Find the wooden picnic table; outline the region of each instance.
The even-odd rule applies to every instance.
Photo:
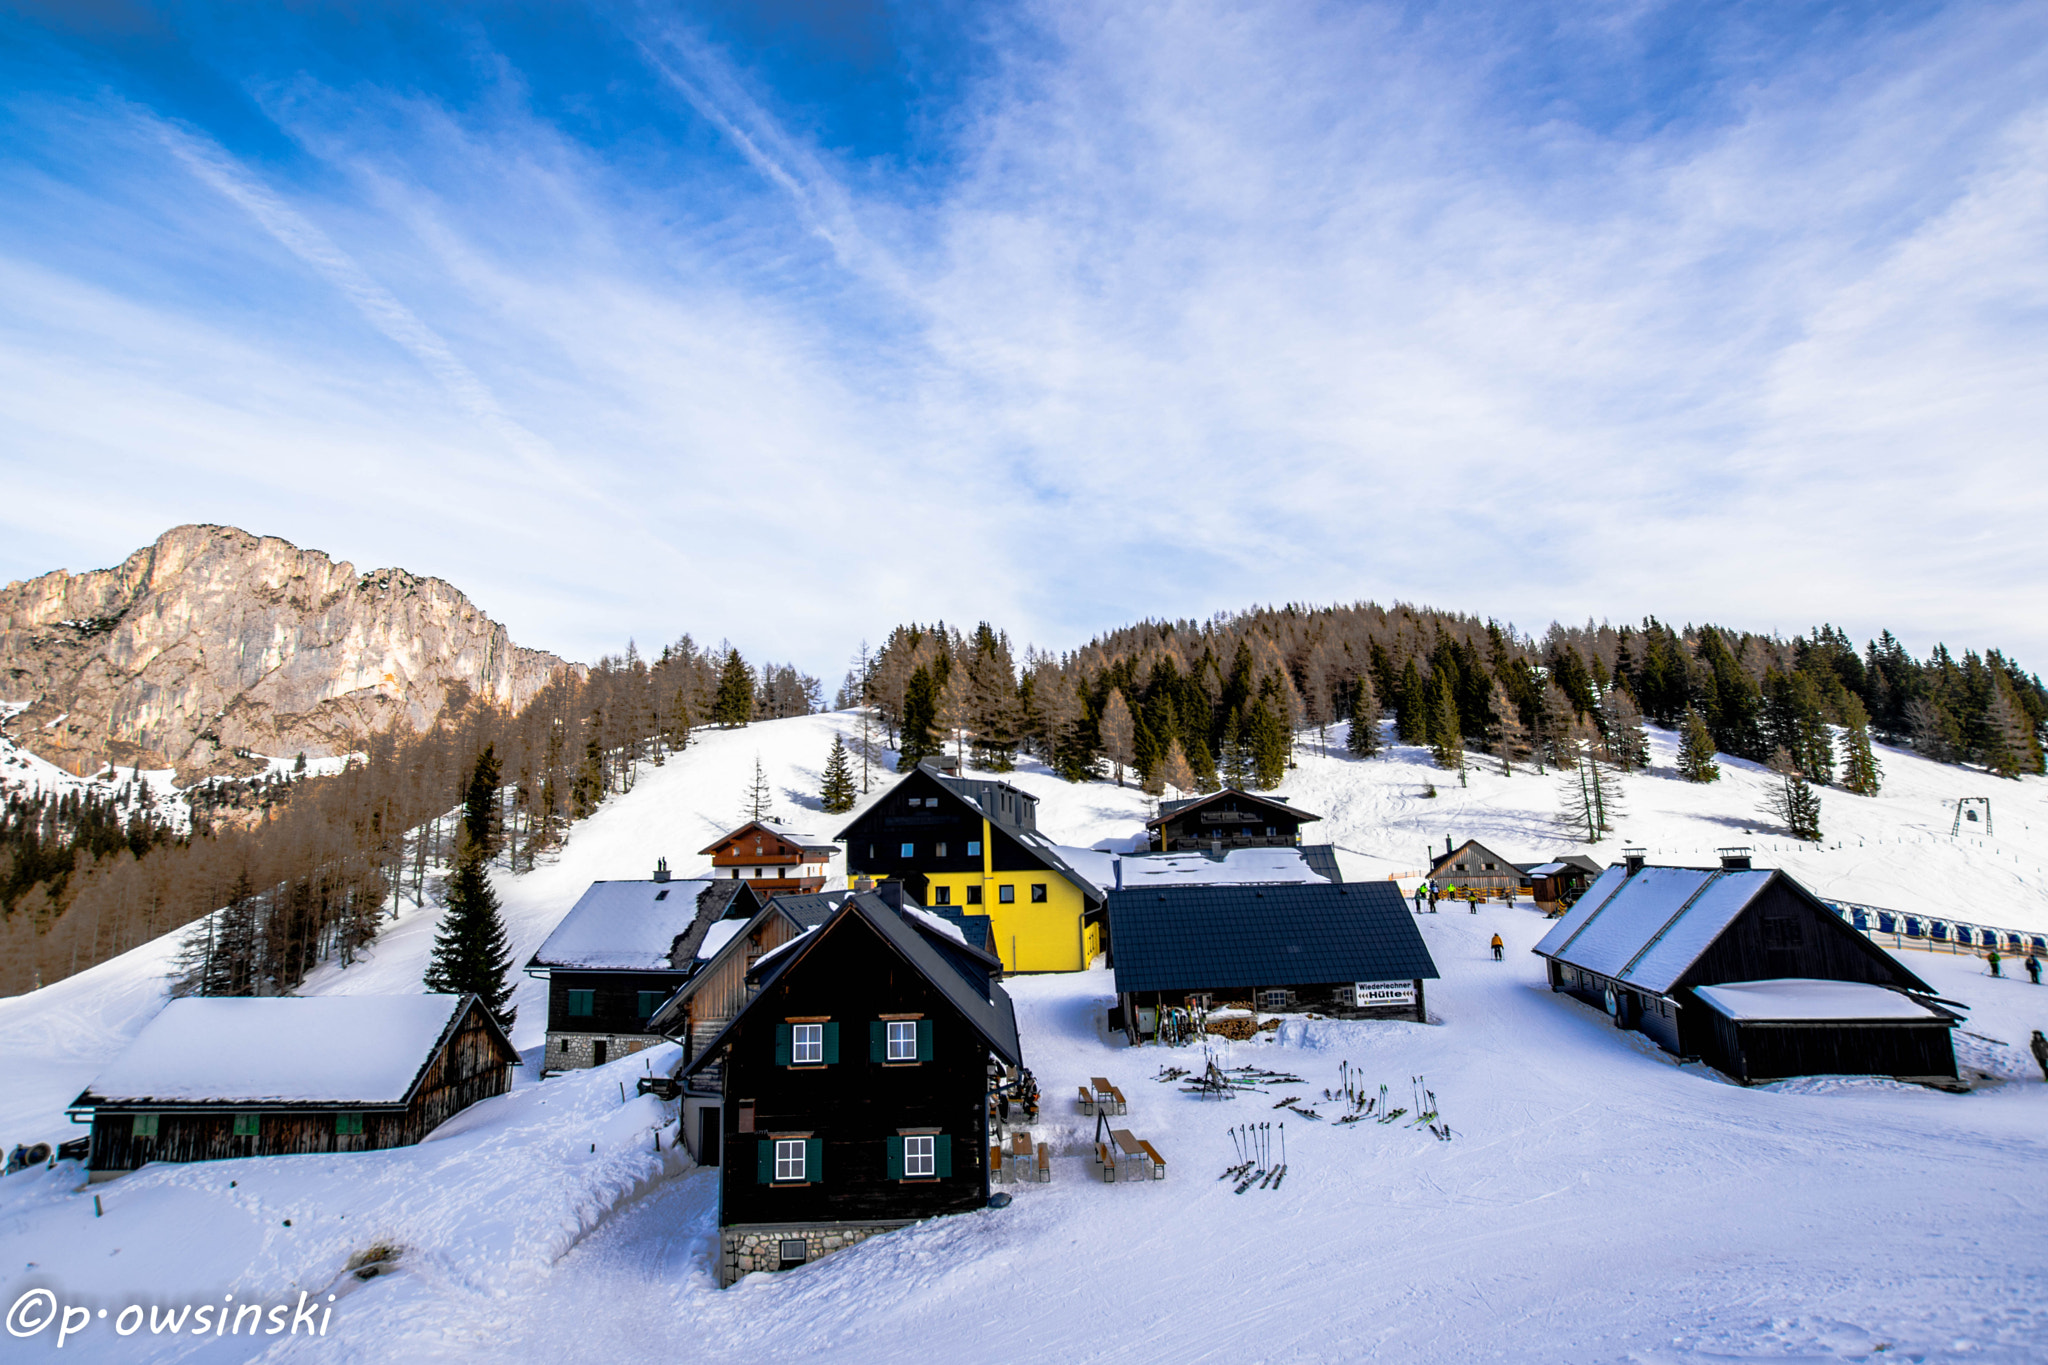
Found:
[[[1129,1164],[1143,1163],[1147,1174],[1154,1179],[1164,1178],[1165,1161],[1150,1143],[1126,1129],[1112,1129],[1109,1134],[1114,1147],[1114,1155],[1120,1167]]]
[[[1107,1113],[1122,1113],[1127,1111],[1127,1103],[1121,1091],[1108,1079],[1101,1077],[1092,1077],[1091,1082],[1094,1093],[1095,1106],[1100,1109],[1107,1105]]]

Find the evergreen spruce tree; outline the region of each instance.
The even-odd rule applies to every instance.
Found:
[[[500,850],[502,821],[499,803],[501,771],[494,744],[486,744],[475,760],[463,792],[462,832],[464,837],[486,862]]]
[[[1686,781],[1697,783],[1710,783],[1717,780],[1720,774],[1712,735],[1703,717],[1693,708],[1687,707],[1681,725],[1681,745],[1677,766],[1679,774]]]
[[[856,785],[851,773],[849,760],[842,738],[835,734],[832,747],[825,770],[820,796],[822,809],[829,814],[842,814],[852,809],[857,799]]]
[[[754,711],[754,678],[737,649],[728,647],[714,698],[712,718],[714,724],[728,728],[745,726],[752,720]]]
[[[1283,781],[1291,757],[1292,733],[1279,711],[1267,697],[1262,696],[1254,701],[1247,716],[1245,739],[1255,788],[1265,790],[1277,787]]]
[[[921,760],[939,752],[941,747],[933,732],[937,721],[939,686],[928,666],[920,665],[912,674],[905,688],[899,747],[898,772],[912,772]]]
[[[1414,660],[1411,656],[1406,662],[1401,675],[1396,711],[1396,735],[1403,744],[1422,745],[1429,742],[1433,698],[1423,680]]]
[[[1845,756],[1842,767],[1841,786],[1852,794],[1875,795],[1881,788],[1882,768],[1873,752],[1869,729],[1869,715],[1861,699],[1851,692],[1844,707],[1845,730],[1844,735]]]
[[[743,818],[747,820],[768,820],[773,818],[773,794],[758,754],[754,766],[753,776],[743,799]]]
[[[1818,842],[1822,836],[1820,826],[1820,799],[1807,782],[1788,749],[1780,745],[1775,751],[1768,766],[1778,775],[1779,780],[1766,797],[1762,810],[1777,820],[1795,840]]]
[[[570,795],[572,819],[582,820],[593,813],[606,795],[606,780],[603,751],[598,738],[601,716],[594,711],[588,725],[584,758],[572,781]]]
[[[512,958],[497,899],[480,852],[464,838],[459,843],[456,866],[448,882],[442,918],[423,981],[429,991],[439,993],[473,993],[506,1031],[511,1029],[517,1012],[510,1007]]]
[[[1448,674],[1439,674],[1431,726],[1430,748],[1437,766],[1446,770],[1462,771],[1464,767],[1464,746],[1458,711]]]
[[[1359,757],[1370,757],[1378,752],[1381,744],[1381,716],[1379,704],[1369,675],[1361,673],[1352,684],[1349,708],[1349,730],[1347,745],[1349,752]]]
[[[1220,749],[1219,778],[1224,787],[1240,791],[1249,790],[1252,782],[1250,757],[1244,744],[1241,711],[1233,709],[1226,718]]]

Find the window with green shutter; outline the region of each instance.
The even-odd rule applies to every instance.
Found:
[[[135,1137],[155,1137],[158,1132],[158,1123],[159,1115],[152,1113],[144,1114],[138,1113],[133,1116],[132,1122],[131,1135]]]
[[[255,1113],[239,1113],[234,1116],[234,1135],[251,1137],[258,1136],[260,1125],[260,1115]]]
[[[892,1135],[886,1138],[886,1177],[893,1180],[901,1180],[904,1175],[904,1137]]]
[[[661,1005],[665,997],[661,991],[637,991],[637,1017],[642,1020],[649,1019]]]
[[[335,1131],[338,1136],[359,1135],[363,1134],[363,1114],[359,1113],[337,1113]]]
[[[594,989],[571,989],[566,992],[568,1013],[571,1017],[588,1017],[594,1014]]]
[[[935,1174],[940,1178],[949,1178],[952,1174],[951,1151],[951,1136],[946,1134],[938,1134],[934,1140]]]
[[[768,1184],[773,1182],[775,1175],[775,1154],[776,1143],[772,1140],[762,1140],[757,1145],[757,1183]]]
[[[822,1140],[816,1138],[804,1139],[805,1161],[805,1179],[811,1183],[822,1183]]]
[[[776,1025],[775,1063],[778,1067],[791,1065],[793,1026],[785,1023]]]
[[[916,1035],[916,1056],[919,1061],[931,1061],[933,1057],[933,1020],[920,1018],[917,1022]]]

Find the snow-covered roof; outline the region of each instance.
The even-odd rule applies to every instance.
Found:
[[[698,914],[699,896],[714,884],[708,880],[663,881],[594,881],[551,934],[528,965],[538,967],[614,970],[668,970],[689,966],[689,961],[671,961],[678,939],[690,929]]]
[[[739,919],[726,919],[715,922],[708,927],[696,951],[695,958],[701,961],[712,959],[732,939],[744,931],[750,921]]]
[[[836,853],[839,847],[828,837],[797,829],[782,822],[769,819],[752,820],[721,836],[711,845],[700,851],[701,855],[709,855],[728,842],[757,827],[799,847],[804,850]]]
[[[943,934],[964,945],[966,941],[965,935],[958,926],[922,908],[906,902],[901,912],[927,925],[934,931]]]
[[[1229,850],[1220,861],[1200,853],[1156,854],[1122,859],[1122,884],[1126,889],[1176,885],[1207,885],[1241,883],[1320,883],[1328,880],[1311,868],[1301,848],[1247,848]]]
[[[80,1097],[80,1103],[402,1104],[469,997],[453,994],[232,998],[184,998],[171,1001]]]
[[[1530,876],[1551,876],[1565,869],[1566,864],[1559,862],[1549,862],[1528,867],[1523,870]]]
[[[1880,1020],[1952,1022],[1948,1016],[1900,992],[1875,984],[1806,978],[1787,978],[1695,987],[1695,994],[1714,1011],[1731,1020],[1750,1022],[1867,1021]]]
[[[1666,992],[1778,873],[1764,870],[1723,871],[1647,866],[1631,877],[1623,866],[1607,869],[1536,947],[1536,953],[1657,993]]]

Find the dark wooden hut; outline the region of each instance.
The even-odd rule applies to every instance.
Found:
[[[1881,1074],[1920,1079],[1957,1076],[1950,1032],[1957,1019],[1934,1001],[1931,988],[1782,871],[1751,869],[1747,857],[1731,857],[1718,869],[1647,866],[1636,856],[1604,872],[1533,950],[1547,960],[1551,988],[1607,1010],[1618,1026],[1643,1032],[1676,1056],[1702,1059],[1733,1078],[1755,1080],[1795,1074]],[[1775,991],[1701,995],[1702,987],[1774,985]],[[1768,1011],[1794,998],[1805,1001],[1801,1017],[1772,1019]],[[1898,997],[1894,1005],[1869,992],[1829,991],[1835,983],[1859,983]],[[1815,1013],[1814,1001],[1833,1001],[1839,1014]],[[1742,1015],[1744,1000],[1766,1012]]]
[[[714,924],[729,918],[749,920],[760,907],[748,881],[736,879],[671,880],[664,868],[649,880],[593,882],[526,965],[526,973],[549,981],[545,1074],[602,1065],[662,1041],[650,1024],[654,1014],[701,966],[699,952]]]
[[[1152,852],[1211,851],[1261,847],[1292,847],[1300,843],[1300,826],[1322,817],[1296,808],[1283,800],[1228,788],[1192,799],[1161,802],[1157,816],[1146,823]]]
[[[984,1207],[988,1194],[988,1113],[992,1071],[1022,1063],[1013,1009],[997,980],[1000,963],[966,944],[947,923],[912,907],[899,910],[870,892],[847,897],[820,926],[758,959],[751,972],[752,996],[717,1038],[684,1067],[685,1078],[714,1065],[722,1067],[719,1282],[726,1285],[749,1271],[788,1268],[912,1221]]]
[[[1454,847],[1447,837],[1445,853],[1432,857],[1427,880],[1448,891],[1453,888],[1461,895],[1468,891],[1476,891],[1484,898],[1511,900],[1524,884],[1523,873],[1520,867],[1476,840],[1468,840]]]
[[[1209,885],[1131,888],[1110,893],[1112,963],[1125,1031],[1135,1044],[1161,1008],[1242,1006],[1272,1012],[1301,1009],[1347,1018],[1427,1018],[1423,981],[1439,976],[1413,918],[1393,882]]]
[[[71,1106],[73,1120],[92,1122],[88,1166],[94,1180],[105,1180],[153,1161],[184,1162],[286,1154],[367,1151],[414,1144],[469,1104],[506,1092],[519,1058],[503,1031],[473,995],[182,998],[169,1003]]]

